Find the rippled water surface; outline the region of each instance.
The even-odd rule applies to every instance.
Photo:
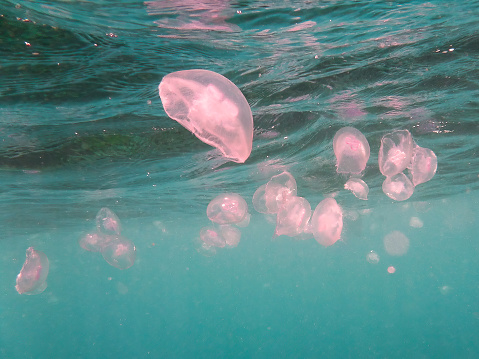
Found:
[[[478,254],[479,164],[479,1],[322,1],[248,1],[0,1],[0,232],[0,356],[7,358],[160,358],[305,358],[310,357],[389,358],[476,358],[479,354]],[[158,84],[167,73],[188,69],[207,69],[223,75],[239,87],[251,107],[254,120],[253,152],[244,164],[224,161],[216,151],[167,116],[158,95]],[[297,179],[298,195],[307,198],[313,209],[322,199],[334,196],[345,212],[342,239],[327,249],[315,241],[273,236],[275,226],[252,208],[254,190],[285,169]],[[439,161],[435,178],[417,186],[411,198],[399,203],[383,194],[378,155],[381,138],[391,131],[408,129],[419,146],[433,149]],[[224,192],[239,192],[250,206],[251,220],[237,248],[219,248],[214,255],[200,251],[199,230],[208,224],[206,208],[211,199]],[[123,235],[136,244],[136,263],[124,272],[107,264],[98,253],[84,252],[77,241],[94,227],[95,215],[102,206],[112,209],[122,221]],[[343,188],[347,177],[336,172],[332,137],[344,126],[355,127],[366,136],[372,151],[362,178],[370,186],[368,201],[359,200]],[[30,246],[47,254],[50,264],[47,289],[39,295],[18,295],[14,282]],[[407,253],[397,257],[385,248],[383,237],[397,230],[409,239]]]

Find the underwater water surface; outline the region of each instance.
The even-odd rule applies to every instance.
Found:
[[[0,358],[395,358],[477,358],[479,354],[479,239],[479,2],[287,1],[53,1],[0,0]],[[253,114],[253,150],[243,164],[225,160],[221,152],[205,143],[166,114],[157,86],[167,74],[192,69],[208,70],[224,76],[241,90]],[[334,198],[343,212],[340,239],[326,248],[311,237],[275,235],[275,216],[256,211],[252,198],[258,188],[286,170],[296,179],[297,195],[309,201],[312,212],[322,200]],[[407,129],[417,145],[432,150],[437,157],[437,172],[429,181],[417,184],[410,198],[397,202],[383,193],[384,176],[378,162],[382,136]],[[221,194],[238,194],[246,201],[250,216],[237,245],[205,249],[199,232],[212,224],[207,215],[208,204]],[[369,144],[370,159],[353,170],[338,168],[333,142],[336,133],[346,126],[360,130]],[[109,208],[121,221],[121,245],[100,253],[84,250],[78,241],[95,231],[97,212]],[[28,276],[31,281],[43,280],[47,266],[46,289],[43,283],[15,286],[29,247],[46,255]],[[347,172],[358,172],[368,187],[367,199],[356,197],[344,184],[351,178]],[[125,260],[120,257],[127,246],[136,250]]]

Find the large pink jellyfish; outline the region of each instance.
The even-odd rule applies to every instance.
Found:
[[[427,148],[416,146],[413,153],[412,162],[410,166],[410,171],[412,178],[412,182],[414,186],[429,181],[435,175],[437,168],[437,158],[433,151]]]
[[[210,220],[219,224],[234,224],[249,220],[248,213],[248,207],[246,202],[239,194],[233,193],[225,193],[216,197],[208,204],[207,211],[207,215]]]
[[[326,198],[318,204],[311,218],[310,227],[317,242],[324,246],[330,246],[340,239],[343,225],[343,213],[341,208],[333,198]]]
[[[29,247],[26,251],[26,259],[21,270],[16,279],[16,289],[19,294],[28,294],[30,295],[42,293],[46,289],[47,285],[46,281],[49,270],[49,262],[47,257],[43,252],[37,251],[32,247]]]
[[[223,76],[211,71],[196,69],[173,72],[164,77],[159,85],[159,94],[164,108],[169,117],[175,120],[204,142],[219,149],[225,157],[235,162],[244,163],[252,151],[253,127],[253,118],[249,104],[241,92],[233,83]]]
[[[335,135],[333,141],[333,147],[337,162],[337,173],[360,174],[365,168],[370,155],[370,147],[368,142],[364,135],[357,129],[350,127],[343,127]]]
[[[414,142],[410,133],[408,130],[400,130],[384,135],[382,138],[378,157],[379,169],[384,176],[391,177],[403,171],[410,165],[414,146]]]

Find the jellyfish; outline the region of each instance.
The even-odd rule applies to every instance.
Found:
[[[248,219],[248,207],[246,202],[239,194],[233,193],[226,193],[218,196],[209,203],[207,207],[207,216],[212,221],[219,224],[229,224],[240,223]]]
[[[29,247],[26,251],[26,259],[19,274],[17,275],[15,288],[19,294],[25,294],[32,295],[41,293],[46,289],[47,285],[46,279],[49,271],[49,262],[47,257],[43,252],[37,251],[32,247]]]
[[[416,146],[413,153],[412,162],[410,166],[410,171],[412,178],[412,182],[414,186],[429,181],[435,175],[437,168],[437,158],[434,152],[428,148],[424,148]]]
[[[367,200],[369,189],[368,185],[362,180],[357,178],[351,178],[345,183],[344,188],[351,191],[356,197],[363,200]]]
[[[265,193],[266,185],[268,184],[264,184],[259,187],[258,187],[253,196],[253,197],[252,201],[254,209],[260,213],[264,213],[264,214],[268,213],[268,209],[266,206]]]
[[[390,177],[400,173],[410,165],[413,152],[414,142],[410,133],[408,130],[400,130],[384,135],[382,138],[378,157],[379,169],[384,176]]]
[[[132,242],[125,238],[121,236],[117,236],[111,239],[101,250],[104,259],[111,265],[122,270],[130,268],[133,265],[136,258],[136,247]]]
[[[383,183],[382,188],[384,193],[389,197],[397,201],[402,201],[410,198],[414,191],[414,187],[412,183],[409,179],[405,174],[401,172],[401,173],[395,175],[391,177],[387,177]]]
[[[294,196],[290,196],[285,201],[283,205],[278,212],[275,232],[275,236],[286,235],[292,237],[294,237],[304,232],[311,216],[311,207],[309,203],[305,198]]]
[[[394,231],[384,236],[383,241],[386,252],[392,256],[401,256],[407,253],[409,246],[409,240],[404,234],[399,231]]]
[[[373,250],[372,250],[367,254],[366,258],[369,263],[376,264],[378,263],[380,259],[378,254]]]
[[[202,141],[218,149],[227,159],[239,163],[244,163],[251,153],[253,134],[253,119],[250,107],[243,94],[230,80],[219,74],[206,70],[196,69],[173,72],[164,77],[159,85],[159,94],[165,111],[169,117],[178,122]]]
[[[95,252],[100,252],[101,250],[114,236],[111,236],[103,235],[99,233],[95,232],[96,233],[89,233],[85,235],[80,239],[79,243],[82,248],[88,251]]]
[[[311,229],[317,242],[324,246],[330,246],[340,239],[343,225],[343,213],[341,208],[333,198],[326,198],[318,204],[311,218]]]
[[[210,247],[219,247],[221,248],[226,246],[226,242],[222,235],[213,227],[212,226],[209,226],[201,228],[200,233],[200,238],[204,243],[205,244]]]
[[[268,213],[277,213],[283,204],[283,202],[290,196],[295,196],[297,192],[297,185],[295,180],[293,176],[288,172],[285,171],[280,174],[273,176],[270,180],[266,185],[264,199],[265,197],[265,205],[268,210]]]
[[[337,160],[336,165],[338,173],[357,174],[361,173],[365,168],[370,155],[370,147],[368,142],[364,135],[357,129],[350,127],[343,127],[335,135],[333,141],[333,148]]]
[[[221,235],[225,242],[226,246],[233,247],[237,247],[240,241],[241,235],[241,231],[237,228],[233,226],[229,225],[220,225],[219,228]]]
[[[97,231],[101,234],[108,235],[119,235],[121,231],[121,226],[120,221],[117,215],[112,211],[108,208],[105,207],[100,209],[96,216]]]

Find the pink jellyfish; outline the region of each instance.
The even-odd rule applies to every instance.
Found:
[[[164,77],[159,85],[159,94],[165,111],[169,117],[178,122],[202,141],[220,150],[224,156],[232,161],[239,163],[244,163],[252,151],[253,127],[253,118],[249,104],[239,89],[230,81],[223,76],[211,71],[197,69],[174,72],[169,74]]]
[[[46,281],[49,270],[49,262],[47,257],[43,252],[37,251],[32,247],[29,247],[26,251],[26,259],[21,270],[16,279],[16,289],[19,294],[28,294],[30,295],[42,293],[46,289],[47,285]]]
[[[297,190],[297,185],[295,180],[293,176],[288,172],[285,171],[280,174],[273,176],[270,180],[266,185],[264,198],[266,207],[268,209],[268,213],[277,213],[282,206],[284,201],[290,196],[296,196]]]
[[[410,166],[410,171],[412,178],[412,182],[414,186],[429,181],[435,175],[437,168],[437,158],[433,151],[427,148],[416,146],[413,153],[412,162]]]
[[[383,175],[389,177],[393,176],[403,171],[410,165],[413,152],[414,142],[410,133],[408,130],[400,130],[384,135],[382,139],[378,156],[379,168]]]
[[[310,225],[314,236],[317,242],[324,246],[330,246],[340,239],[343,225],[343,211],[334,198],[326,198],[318,204],[312,216]]]
[[[218,230],[211,226],[207,226],[209,227],[205,227],[201,228],[200,233],[200,238],[204,243],[205,244],[210,247],[219,247],[221,248],[226,246],[226,242],[225,240]]]
[[[97,231],[101,234],[106,235],[119,235],[121,231],[121,226],[120,221],[117,215],[112,211],[108,208],[105,207],[100,209],[96,216]]]
[[[401,173],[394,175],[391,177],[387,177],[383,183],[382,188],[384,193],[389,197],[397,201],[402,201],[407,199],[411,197],[414,191],[414,187],[412,183],[409,179],[405,174],[401,172]]]
[[[113,239],[100,250],[102,254],[104,259],[111,265],[122,270],[130,268],[133,265],[136,258],[136,248],[134,244],[126,238],[119,236]]]
[[[370,147],[368,142],[364,135],[357,129],[350,127],[343,127],[335,135],[333,141],[333,147],[337,162],[337,173],[360,174],[365,168],[370,155]]]
[[[309,203],[305,198],[293,196],[289,196],[285,201],[283,205],[278,212],[275,232],[275,236],[286,235],[292,237],[294,237],[304,232],[308,225],[309,220],[311,216],[311,207]]]
[[[349,190],[358,198],[363,200],[367,200],[367,197],[369,192],[369,188],[367,184],[362,180],[357,178],[351,178],[345,183],[344,188]]]
[[[249,220],[248,213],[248,207],[246,202],[239,194],[233,193],[226,193],[218,196],[209,203],[207,209],[207,216],[212,221],[219,224],[231,224],[244,222]]]

